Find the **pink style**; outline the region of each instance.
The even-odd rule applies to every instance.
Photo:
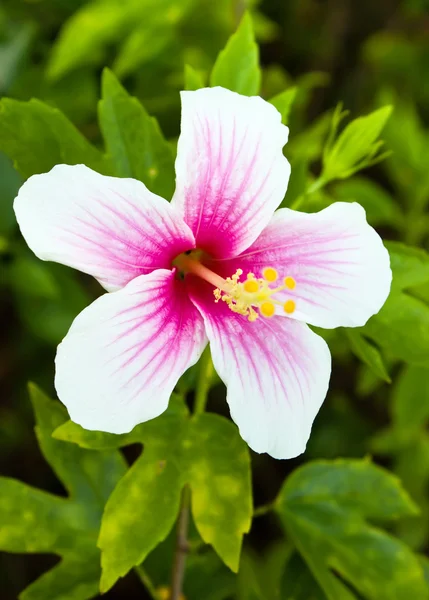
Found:
[[[326,395],[331,369],[330,353],[325,341],[311,330],[306,323],[326,328],[361,326],[382,307],[390,291],[391,277],[388,254],[378,234],[367,224],[363,207],[354,203],[335,203],[317,214],[305,214],[284,208],[274,212],[285,196],[291,167],[282,152],[289,133],[275,107],[257,97],[245,97],[218,87],[182,93],[182,118],[176,165],[176,190],[171,203],[151,193],[140,181],[102,176],[82,165],[57,165],[49,173],[32,176],[21,188],[14,207],[23,236],[38,258],[59,262],[94,276],[108,292],[78,315],[57,351],[55,383],[59,398],[66,406],[72,419],[87,429],[123,433],[165,411],[178,378],[197,361],[209,341],[214,366],[226,386],[231,416],[251,449],[279,458],[292,458],[304,452],[314,419]]]

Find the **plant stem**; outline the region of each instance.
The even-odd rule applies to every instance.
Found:
[[[262,516],[274,510],[274,504],[268,504],[266,505],[262,505],[254,509],[253,516],[255,518],[261,516]]]
[[[207,347],[202,354],[200,361],[200,368],[196,391],[194,409],[194,415],[202,414],[205,410],[213,372],[213,365],[209,347]]]
[[[134,569],[150,596],[152,600],[157,600],[158,595],[154,586],[151,580],[142,565],[137,565]]]
[[[181,505],[177,524],[176,545],[172,571],[171,590],[170,600],[180,600],[183,585],[186,557],[190,547],[187,538],[191,495],[189,486],[186,484],[182,491]],[[213,372],[213,364],[208,346],[203,353],[200,360],[200,368],[198,380],[196,388],[194,410],[194,415],[202,414],[205,410],[211,380]]]
[[[190,497],[190,490],[188,485],[185,485],[182,492],[181,506],[177,524],[177,531],[175,552],[173,564],[170,600],[180,600],[182,589],[184,576],[186,556],[189,550],[189,545],[187,539],[189,517]]]

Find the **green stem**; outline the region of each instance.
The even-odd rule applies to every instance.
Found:
[[[213,365],[209,347],[207,347],[203,353],[200,360],[200,368],[196,391],[195,397],[194,412],[195,415],[202,414],[205,410],[213,372]]]
[[[190,548],[187,538],[191,495],[189,486],[186,484],[182,491],[181,505],[177,525],[176,544],[172,572],[170,600],[179,600],[182,592],[185,568],[186,558]],[[202,414],[205,410],[211,380],[213,372],[213,366],[208,346],[203,353],[200,360],[200,370],[196,388],[194,410],[194,415]]]
[[[134,569],[150,596],[152,600],[158,600],[158,595],[156,589],[148,575],[142,565],[137,565]]]
[[[190,488],[186,484],[182,491],[181,506],[178,519],[175,551],[173,564],[171,586],[171,591],[170,600],[180,600],[183,585],[186,557],[189,551],[189,544],[187,540],[190,502]]]
[[[274,510],[274,505],[272,504],[268,504],[266,505],[262,505],[254,509],[253,516],[255,518],[261,516],[262,516]]]

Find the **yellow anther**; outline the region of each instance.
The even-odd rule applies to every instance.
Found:
[[[263,316],[268,318],[273,316],[275,313],[275,307],[274,303],[267,301],[269,302],[263,302],[260,306],[259,308],[260,312]]]
[[[243,285],[245,292],[250,293],[255,293],[259,290],[259,286],[258,282],[254,279],[247,279],[244,283]]]
[[[285,286],[290,290],[294,290],[296,286],[296,282],[294,278],[289,276],[284,278]]]
[[[283,307],[286,314],[291,314],[295,311],[296,305],[295,301],[290,299],[285,302]]]
[[[291,290],[293,290],[296,286],[296,282],[294,278],[290,276],[288,276],[284,278],[284,283],[287,288]]]
[[[269,267],[265,267],[267,268],[264,268],[262,273],[265,280],[269,282],[274,282],[278,279],[278,274],[275,268]]]

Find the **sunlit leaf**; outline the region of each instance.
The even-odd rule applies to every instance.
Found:
[[[247,447],[233,424],[220,416],[209,414],[189,419],[179,400],[173,402],[167,412],[157,419],[138,426],[129,434],[118,436],[97,432],[87,431],[71,422],[66,423],[56,430],[54,437],[76,443],[87,448],[107,449],[138,442],[144,444],[143,453],[118,485],[108,502],[102,524],[99,543],[103,551],[102,558],[103,571],[102,588],[107,590],[134,566],[142,562],[153,548],[168,535],[177,517],[181,490],[187,483],[191,489],[191,509],[196,526],[204,542],[211,544],[224,562],[233,570],[237,570],[243,535],[249,530],[252,512],[249,457]],[[146,514],[156,513],[157,519],[147,519]],[[136,537],[134,531],[138,523],[140,535]],[[128,550],[126,554],[122,553],[125,546]]]
[[[85,139],[82,135],[61,112],[37,100],[22,102],[5,98],[0,101],[0,149],[13,160],[16,168],[25,179],[33,174],[47,172],[57,164],[84,164],[100,172],[109,172],[109,166],[104,156]]]
[[[279,111],[282,116],[282,123],[287,125],[291,108],[297,93],[297,87],[292,87],[271,98],[269,102]]]
[[[174,189],[174,159],[170,145],[165,140],[156,120],[148,115],[144,108],[136,98],[130,97],[112,73],[106,69],[103,74],[102,87],[102,99],[99,105],[100,124],[108,151],[112,158],[115,175],[122,177],[130,177],[141,180],[153,192],[158,194],[167,199],[171,199]]]
[[[335,141],[330,144],[328,149],[324,155],[322,177],[325,181],[329,181],[348,177],[358,170],[373,164],[382,158],[379,152],[382,144],[378,139],[380,134],[392,111],[392,106],[386,106],[364,117],[359,117],[348,124]]]
[[[259,52],[258,47],[255,41],[252,23],[250,15],[246,13],[241,22],[236,32],[232,35],[224,49],[220,53],[216,61],[211,74],[210,81],[210,86],[221,86],[231,90],[248,96],[257,95],[259,91],[261,80],[261,72],[259,66]]]

